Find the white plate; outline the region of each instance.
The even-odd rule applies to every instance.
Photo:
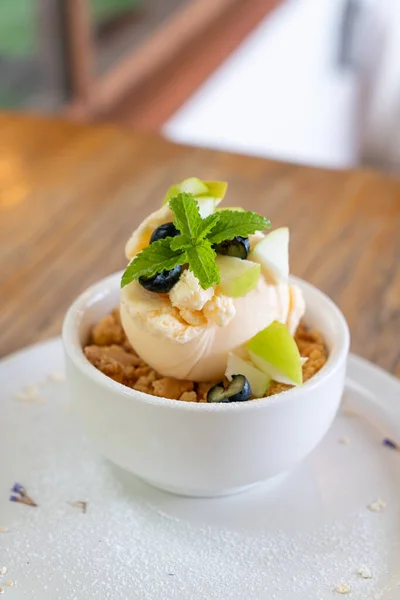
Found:
[[[381,445],[384,436],[400,440],[400,382],[368,362],[352,356],[349,362],[345,407],[355,410],[356,415],[340,414],[324,441],[302,465],[273,488],[267,484],[245,494],[223,499],[199,500],[178,497],[155,490],[103,460],[88,443],[70,413],[64,384],[46,379],[49,375],[63,369],[62,345],[58,339],[27,349],[0,362],[0,526],[10,530],[0,533],[0,564],[9,568],[0,585],[10,600],[215,600],[327,600],[347,597],[354,600],[399,600],[400,594],[399,510],[400,506],[400,453]],[[22,483],[39,506],[35,508],[9,501],[9,492],[15,481]],[[15,397],[25,386],[37,383],[42,402]],[[367,506],[380,498],[388,504],[379,512],[370,511]],[[340,584],[349,584],[352,593],[344,597],[334,590]],[[68,502],[88,501],[86,514]],[[356,572],[364,565],[373,576],[366,580]]]

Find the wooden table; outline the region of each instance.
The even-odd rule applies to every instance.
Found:
[[[400,181],[383,174],[366,171],[339,172],[296,166],[262,159],[175,145],[157,137],[104,125],[84,126],[64,122],[4,114],[0,118],[0,300],[0,350],[3,355],[40,340],[59,334],[64,312],[73,298],[90,284],[102,277],[125,266],[124,243],[143,216],[158,206],[168,186],[189,176],[229,180],[228,204],[250,207],[268,216],[275,226],[288,225],[291,229],[291,270],[328,293],[344,311],[352,331],[352,350],[400,376]]]

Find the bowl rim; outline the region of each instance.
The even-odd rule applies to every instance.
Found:
[[[329,353],[328,360],[321,370],[299,387],[295,387],[272,396],[255,399],[247,402],[223,403],[188,402],[156,396],[130,388],[112,379],[93,366],[85,356],[78,335],[78,323],[85,312],[99,297],[107,294],[119,287],[122,271],[118,271],[102,279],[90,286],[75,299],[67,310],[62,327],[62,338],[64,350],[77,369],[84,375],[102,387],[118,395],[145,403],[178,410],[190,410],[206,412],[213,411],[219,412],[256,410],[279,403],[294,401],[305,392],[313,390],[322,384],[338,370],[348,355],[350,343],[350,335],[348,325],[343,314],[336,304],[323,292],[311,284],[297,277],[291,275],[289,280],[316,296],[327,307],[335,321],[335,328],[337,332],[337,341],[335,349]]]

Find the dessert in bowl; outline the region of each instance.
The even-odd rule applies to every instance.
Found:
[[[130,262],[123,275],[117,273],[90,288],[73,303],[64,321],[63,336],[67,359],[67,373],[74,406],[89,436],[105,456],[153,485],[182,495],[211,496],[234,493],[291,469],[313,449],[327,431],[337,411],[343,389],[349,337],[346,321],[337,307],[318,289],[288,274],[288,231],[285,227],[263,235],[269,224],[265,217],[237,209],[220,210],[218,205],[226,187],[220,182],[203,182],[193,178],[171,188],[166,203],[139,226],[125,247]]]

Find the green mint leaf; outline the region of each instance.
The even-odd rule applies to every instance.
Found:
[[[220,273],[215,261],[216,255],[209,242],[204,239],[199,245],[189,248],[186,252],[190,269],[198,279],[200,284],[203,289],[207,289],[214,285],[218,284],[220,280]]]
[[[198,204],[192,194],[184,193],[180,193],[169,201],[169,204],[174,216],[174,224],[181,234],[190,238],[195,241],[197,238],[202,226],[202,220],[199,211]]]
[[[213,229],[219,220],[220,218],[220,212],[216,212],[208,216],[202,220],[201,231],[200,229],[199,235],[199,239],[203,239],[208,236],[209,232]]]
[[[193,246],[193,242],[191,238],[185,235],[179,235],[171,239],[171,241],[170,245],[171,249],[175,251],[176,250],[186,249]]]
[[[219,243],[226,240],[230,240],[237,236],[245,237],[258,231],[262,231],[266,228],[270,228],[270,222],[264,217],[253,212],[244,212],[238,211],[224,210],[219,212],[219,218],[216,224],[207,236],[208,241],[212,244]]]
[[[267,219],[253,212],[229,210],[219,211],[210,215],[203,219],[200,214],[198,203],[192,194],[183,192],[177,193],[178,186],[174,186],[168,191],[169,204],[174,216],[174,223],[181,235],[158,240],[141,251],[128,266],[122,277],[121,288],[142,276],[149,278],[165,270],[170,270],[176,266],[188,263],[191,270],[198,279],[204,290],[220,282],[220,274],[216,262],[216,254],[212,246],[226,240],[230,240],[237,236],[245,237],[257,231],[262,231],[271,225]],[[225,193],[226,187],[225,183],[221,192]]]
[[[173,250],[170,248],[171,238],[164,238],[154,242],[140,252],[128,266],[123,274],[121,281],[121,288],[142,276],[147,277],[151,277],[165,270],[169,270],[178,265],[182,265],[188,262],[185,251],[181,250]]]

